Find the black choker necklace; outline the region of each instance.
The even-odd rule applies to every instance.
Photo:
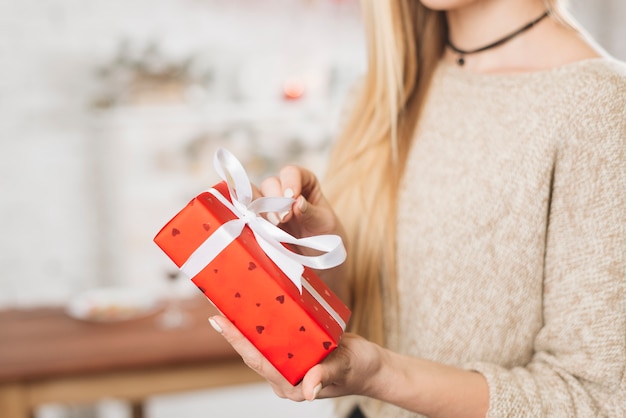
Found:
[[[535,19],[519,29],[494,42],[482,47],[476,49],[470,50],[464,50],[460,49],[453,45],[449,38],[446,40],[447,46],[451,48],[455,52],[459,55],[456,61],[459,66],[463,66],[465,62],[464,56],[484,51],[501,45],[515,37],[520,34],[528,30],[538,23],[550,14],[547,10],[546,12],[539,17]]]

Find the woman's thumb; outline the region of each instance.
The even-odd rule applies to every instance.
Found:
[[[296,200],[294,207],[294,214],[300,224],[304,227],[311,230],[316,230],[323,227],[326,222],[324,211],[321,211],[319,206],[311,204],[302,194]]]
[[[320,212],[320,208],[316,205],[311,204],[302,194],[296,200],[293,209],[294,216],[302,227],[312,232],[317,233],[317,229],[324,224],[323,213]]]
[[[332,211],[323,200],[320,205],[316,204],[312,204],[301,194],[296,200],[293,211],[293,213],[299,224],[310,234],[318,235],[319,234],[334,233],[336,221]]]
[[[304,215],[307,211],[309,208],[309,204],[305,197],[301,194],[296,200],[296,205],[295,205],[299,212]]]

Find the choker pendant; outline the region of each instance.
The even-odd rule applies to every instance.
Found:
[[[507,42],[530,29],[545,18],[549,16],[550,12],[546,10],[541,16],[529,22],[525,25],[511,33],[489,44],[482,47],[470,50],[464,50],[457,47],[450,41],[449,36],[446,39],[446,46],[459,55],[455,62],[462,67],[465,63],[465,55],[473,54],[485,51],[499,46]]]

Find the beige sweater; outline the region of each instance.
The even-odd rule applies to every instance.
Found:
[[[607,59],[593,59],[542,72],[507,75],[472,74],[445,63],[438,68],[410,156],[400,194],[397,235],[400,307],[397,319],[390,309],[386,317],[391,350],[479,371],[488,381],[490,395],[489,417],[626,417],[626,66]],[[368,417],[397,418],[417,416],[387,404],[378,410],[373,403],[365,401],[362,406]]]

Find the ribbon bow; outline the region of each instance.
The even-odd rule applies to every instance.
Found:
[[[346,252],[340,237],[336,235],[321,235],[304,238],[296,238],[271,223],[258,215],[269,212],[282,212],[290,209],[295,199],[279,197],[264,197],[253,200],[251,183],[244,168],[234,155],[223,148],[219,148],[214,157],[214,166],[220,177],[226,181],[232,203],[214,188],[209,190],[220,202],[234,213],[238,217],[223,224],[195,250],[181,267],[181,271],[189,277],[194,277],[222,251],[240,235],[246,225],[250,227],[260,247],[273,262],[277,265],[302,293],[302,274],[305,266],[317,269],[328,269],[343,263],[346,257]],[[323,252],[323,254],[315,256],[306,256],[292,251],[282,244],[291,244],[309,248]]]

